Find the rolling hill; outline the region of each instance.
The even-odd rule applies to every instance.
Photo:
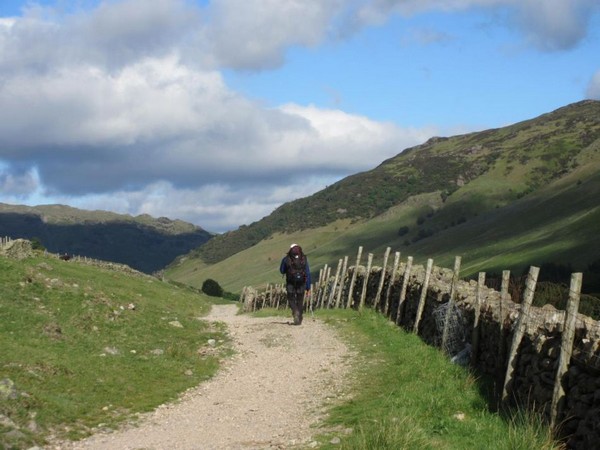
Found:
[[[32,207],[0,203],[0,237],[8,236],[14,238],[37,239],[49,251],[55,253],[67,253],[126,264],[142,272],[151,273],[163,268],[177,256],[196,248],[211,239],[212,234],[195,225],[178,220],[174,221],[164,217],[156,219],[148,215],[142,215],[134,217],[103,211],[87,211],[62,205],[47,205]]]
[[[434,258],[437,264],[451,266],[455,254],[463,257],[463,276],[469,276],[479,271],[522,270],[531,264],[552,264],[596,274],[600,256],[600,101],[585,100],[559,109],[536,118],[505,127],[445,138],[433,138],[421,145],[405,150],[369,171],[350,176],[311,196],[286,203],[261,220],[219,236],[179,259],[167,269],[167,276],[198,287],[206,277],[219,281],[227,290],[239,291],[243,286],[277,282],[281,280],[277,270],[279,260],[292,241],[301,243],[309,255],[313,272],[347,255],[353,258],[359,244],[380,259],[387,245],[422,264],[426,258]],[[584,289],[597,293],[598,281],[584,276]]]

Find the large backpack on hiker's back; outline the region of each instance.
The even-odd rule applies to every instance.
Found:
[[[306,260],[301,248],[298,246],[291,249],[288,253],[286,263],[287,270],[286,275],[287,284],[292,284],[296,286],[300,286],[306,282]]]

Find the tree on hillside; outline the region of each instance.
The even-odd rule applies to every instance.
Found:
[[[219,297],[223,297],[223,290],[221,286],[220,286],[218,282],[212,279],[206,279],[203,283],[201,290],[206,294],[210,296]]]

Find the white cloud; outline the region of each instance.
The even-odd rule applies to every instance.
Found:
[[[40,181],[37,173],[35,169],[30,169],[22,172],[18,170],[10,169],[7,165],[0,162],[0,193],[6,194],[10,193],[10,195],[4,198],[4,202],[17,203],[30,196],[35,194],[40,188]]]
[[[330,167],[345,173],[350,173],[364,170],[373,166],[408,147],[422,142],[435,133],[434,128],[426,129],[402,129],[391,123],[384,123],[371,120],[366,117],[348,114],[339,110],[325,110],[312,106],[304,107],[299,105],[289,104],[281,108],[284,112],[305,118],[315,132],[298,135],[290,134],[284,145],[288,150],[304,160],[303,165],[317,171],[321,167]]]
[[[276,185],[255,183],[246,185],[241,190],[239,186],[228,184],[211,184],[194,188],[182,189],[176,188],[170,183],[162,181],[149,184],[136,191],[117,191],[109,193],[87,195],[75,198],[63,196],[53,197],[53,203],[66,203],[76,207],[91,210],[109,210],[119,213],[136,215],[147,214],[156,217],[164,216],[183,220],[198,224],[208,231],[221,232],[237,228],[240,224],[248,224],[268,215],[282,203],[312,194],[334,181],[330,179],[319,179],[309,176],[294,184]]]
[[[63,64],[52,70],[25,70],[5,74],[0,87],[0,161],[6,162],[2,193],[5,198],[22,198],[29,191],[31,199],[45,196],[47,202],[61,202],[92,209],[104,208],[134,214],[164,215],[190,220],[210,230],[220,231],[259,219],[284,202],[313,193],[342,176],[370,168],[407,147],[421,142],[432,134],[431,130],[403,130],[392,124],[381,123],[339,111],[292,105],[268,109],[233,92],[225,85],[219,72],[186,65],[176,53],[159,57],[140,58],[118,70],[89,62]],[[35,168],[39,183],[23,191],[26,179],[22,168]]]
[[[517,23],[523,31],[531,43],[540,49],[546,51],[558,51],[573,48],[586,36],[590,16],[593,10],[599,8],[599,4],[594,0],[546,0],[542,2],[530,0],[522,3],[518,8]]]
[[[487,8],[491,10],[506,9],[512,17],[512,25],[525,35],[527,41],[538,48],[545,51],[557,51],[573,48],[587,35],[590,15],[600,9],[600,4],[595,0],[430,0],[408,0],[400,2],[385,0],[366,1],[363,6],[358,8],[354,16],[354,22],[356,27],[360,28],[371,25],[378,25],[386,22],[391,15],[398,14],[405,16],[410,16],[426,12],[441,11],[450,13],[475,8]]]
[[[407,129],[338,110],[292,104],[270,109],[231,90],[225,83],[220,69],[263,70],[281,65],[290,46],[315,46],[340,34],[350,21],[358,28],[385,21],[392,14],[410,15],[437,10],[451,12],[473,7],[513,8],[515,21],[530,42],[549,51],[575,46],[586,34],[587,16],[597,4],[590,0],[550,0],[533,12],[534,0],[407,0],[402,2],[354,0],[221,0],[203,8],[185,0],[146,0],[101,1],[96,9],[62,12],[52,8],[31,7],[18,17],[0,19],[0,201],[44,198],[88,208],[103,208],[135,214],[145,213],[189,220],[211,230],[223,231],[261,218],[281,203],[313,193],[342,176],[371,168],[384,160],[438,133],[433,129]],[[597,73],[588,90],[590,97],[600,97]],[[433,30],[418,38],[429,41],[448,37]]]
[[[251,70],[277,67],[283,63],[285,53],[289,47],[294,45],[313,46],[320,43],[326,37],[333,18],[344,9],[346,2],[342,0],[315,0],[309,1],[287,0],[222,0],[212,3],[208,11],[210,22],[207,27],[206,39],[211,43],[211,50],[216,63],[220,66]]]

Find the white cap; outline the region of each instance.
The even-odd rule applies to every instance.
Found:
[[[299,245],[295,243],[293,243],[292,245],[291,243],[290,249],[295,247]]]

